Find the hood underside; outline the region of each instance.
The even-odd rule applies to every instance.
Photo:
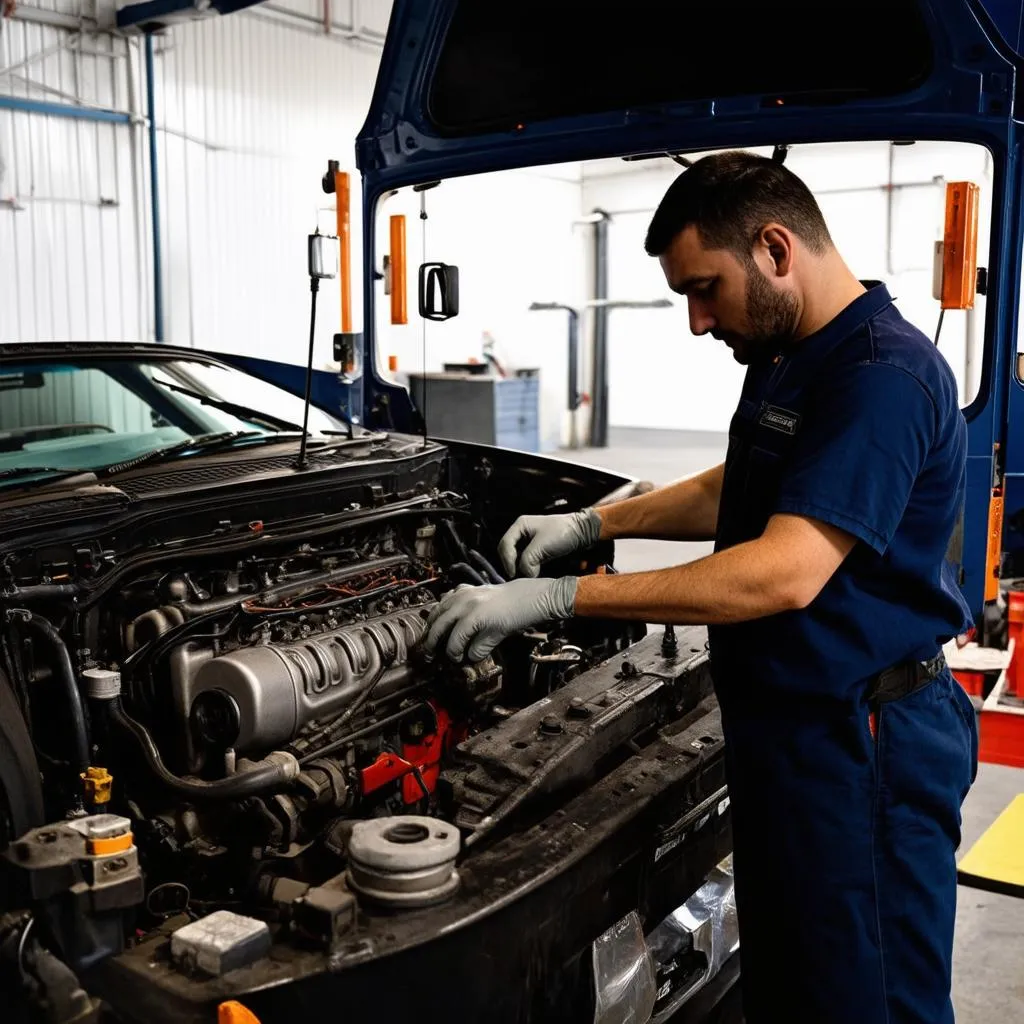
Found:
[[[952,137],[983,133],[1010,118],[1021,5],[994,0],[865,0],[840,17],[829,6],[791,0],[764,7],[728,0],[709,6],[640,0],[624,8],[527,0],[512,6],[453,0],[396,0],[371,109],[357,142],[357,161],[372,191],[435,178],[514,167],[631,154],[689,151],[725,146],[851,138]]]

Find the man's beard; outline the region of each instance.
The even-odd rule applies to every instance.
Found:
[[[729,333],[720,335],[720,339],[729,343],[737,362],[746,365],[774,354],[785,343],[792,340],[796,330],[798,317],[798,306],[794,296],[773,289],[759,267],[751,261],[751,265],[748,269],[745,295],[749,330],[742,335]]]

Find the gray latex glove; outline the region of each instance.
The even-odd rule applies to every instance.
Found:
[[[587,508],[571,514],[530,516],[519,517],[498,543],[498,553],[508,575],[536,578],[543,563],[593,546],[599,540],[602,523],[595,509]],[[526,545],[516,564],[517,547],[525,541]]]
[[[460,662],[464,659],[474,662],[486,658],[501,641],[512,633],[532,628],[546,622],[572,617],[578,581],[573,575],[556,579],[516,580],[500,585],[477,586],[463,585],[443,597],[428,619],[423,644],[427,651],[433,652],[447,635],[446,653],[453,661]]]

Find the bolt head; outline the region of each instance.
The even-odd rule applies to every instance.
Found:
[[[575,697],[570,700],[568,711],[568,716],[575,718],[584,718],[590,715],[590,709],[586,706],[586,702],[581,697]]]

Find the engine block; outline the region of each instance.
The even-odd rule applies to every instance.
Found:
[[[191,686],[190,723],[195,739],[209,746],[232,747],[240,753],[269,749],[292,740],[305,726],[316,720],[325,720],[340,713],[368,687],[374,685],[374,694],[384,696],[411,682],[413,671],[408,655],[424,634],[426,620],[436,602],[415,605],[293,643],[273,643],[244,648],[209,659],[198,668]]]

